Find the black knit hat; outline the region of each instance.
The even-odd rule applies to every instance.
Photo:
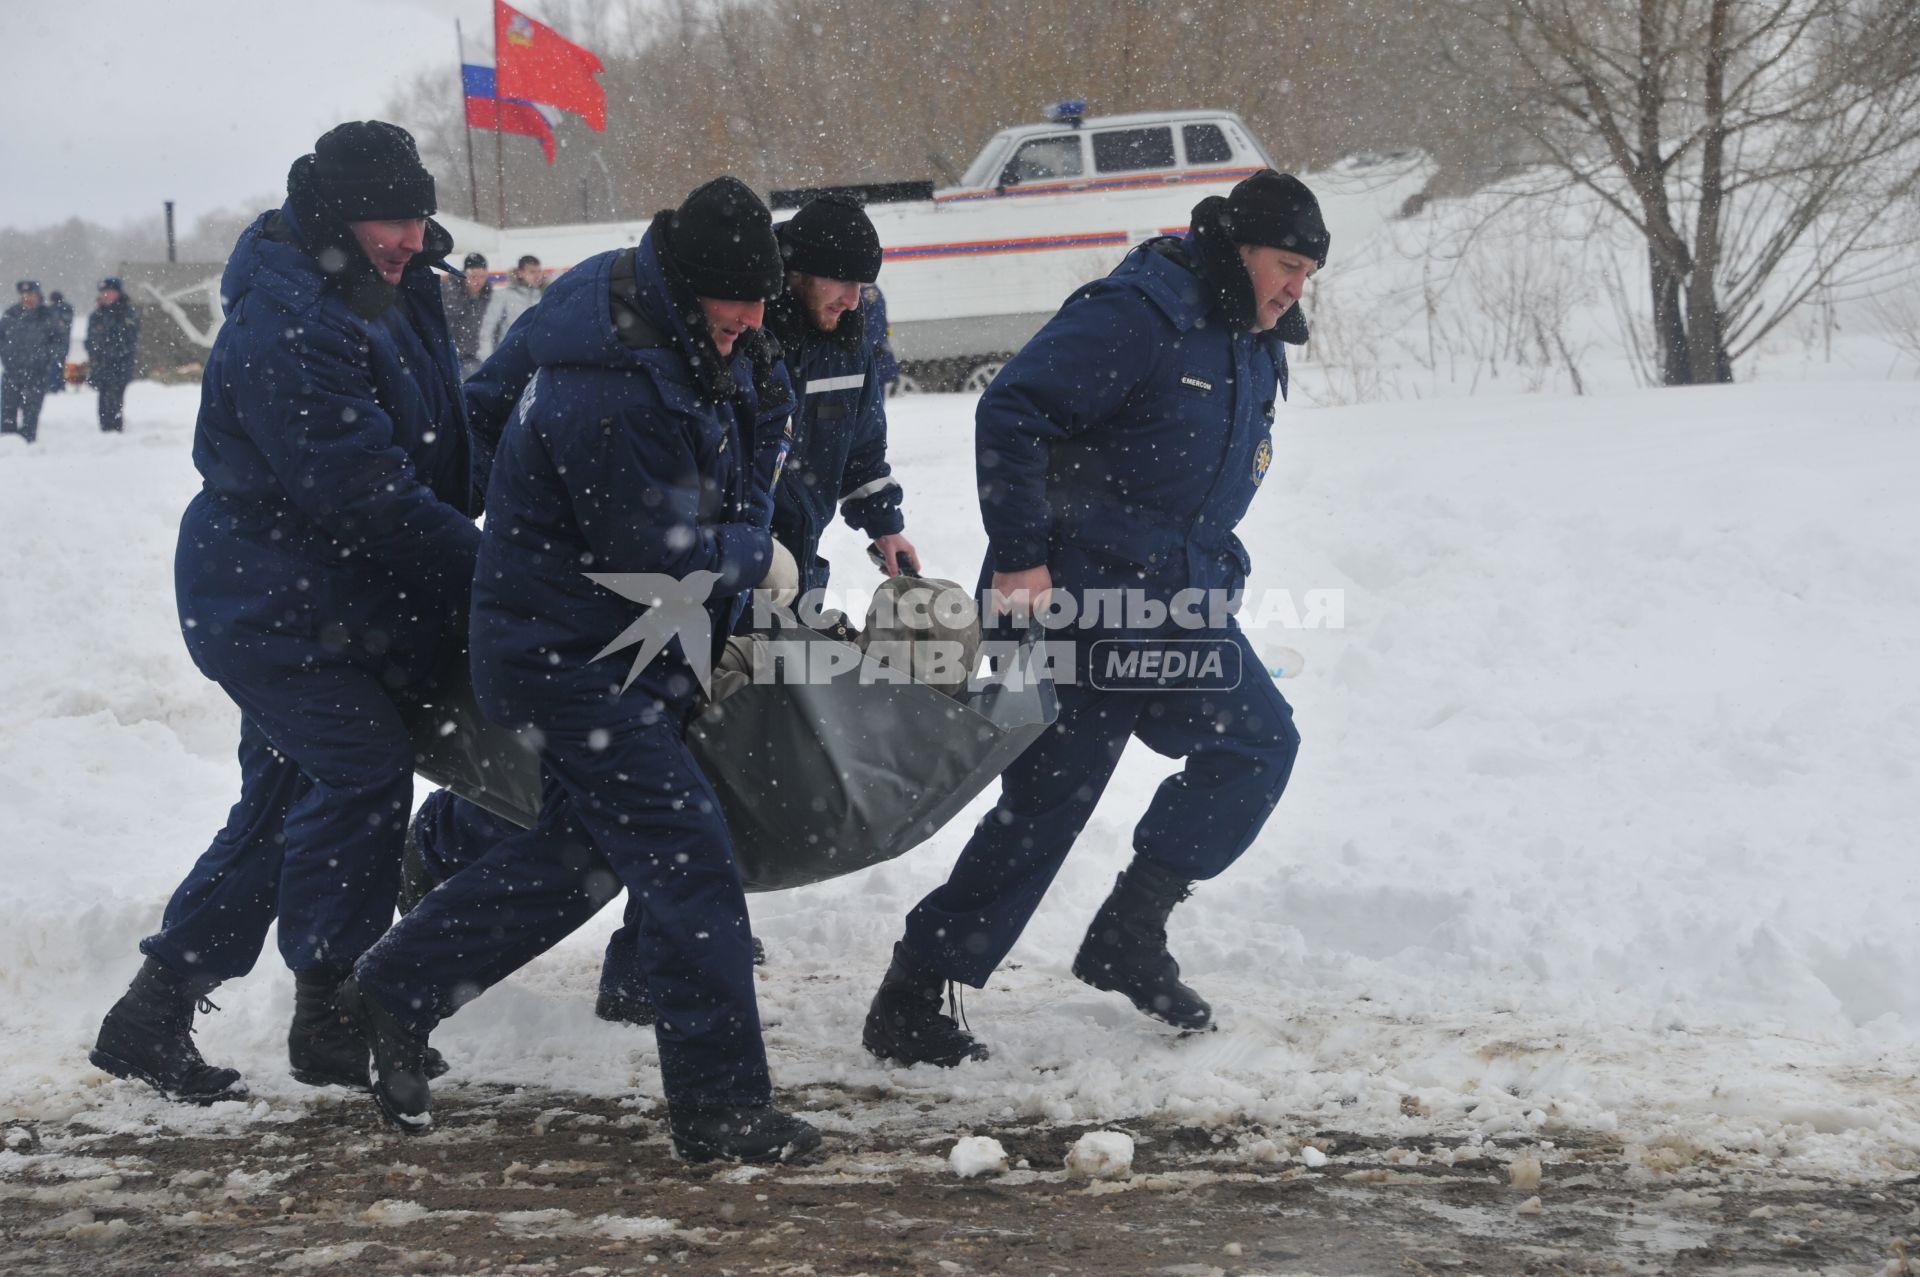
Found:
[[[413,137],[401,127],[378,120],[348,122],[337,126],[318,139],[310,161],[314,188],[322,202],[345,222],[423,218],[437,211],[434,179],[421,162]]]
[[[109,276],[101,280],[97,291],[104,291],[111,290],[119,292],[125,292],[121,277]]]
[[[1312,258],[1320,268],[1325,266],[1331,241],[1314,193],[1296,177],[1269,169],[1257,172],[1234,186],[1229,194],[1220,224],[1234,243],[1270,246]]]
[[[838,195],[824,195],[809,202],[777,230],[787,268],[801,273],[838,281],[874,282],[882,265],[882,247],[871,220],[854,200]]]
[[[477,252],[471,252],[465,255],[463,262],[463,269],[470,269],[477,268],[484,269],[488,268],[488,260],[484,255]]]
[[[770,211],[752,191],[736,178],[725,176],[709,181],[690,193],[672,216],[669,250],[672,261],[696,295],[722,300],[757,301],[777,296],[785,281],[779,244],[772,230]]]

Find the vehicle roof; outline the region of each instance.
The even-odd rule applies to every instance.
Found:
[[[1091,129],[1140,125],[1179,123],[1224,118],[1232,119],[1244,127],[1244,123],[1236,113],[1227,110],[1189,109],[1173,111],[1139,112],[1113,115],[1084,117],[1078,128],[1064,121],[1044,121],[1007,127],[995,133],[987,144],[1018,134],[1085,131]]]
[[[1017,144],[1023,144],[1038,138],[1062,137],[1120,127],[1161,126],[1210,121],[1228,121],[1250,144],[1255,154],[1264,158],[1266,153],[1242,118],[1235,112],[1217,109],[1198,108],[1193,109],[1130,113],[1082,118],[1079,128],[1063,121],[1049,121],[1013,126],[998,131],[983,144],[953,190],[969,190],[983,187],[1003,155]],[[936,191],[936,199],[945,192]]]

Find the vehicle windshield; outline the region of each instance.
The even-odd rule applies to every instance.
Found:
[[[981,150],[961,178],[960,185],[968,188],[980,187],[990,184],[994,179],[1001,156],[1005,153],[1007,141],[1015,130],[1005,130],[993,136]]]
[[[1031,139],[1021,144],[1000,180],[1006,183],[1049,180],[1082,176],[1084,170],[1083,150],[1080,134],[1064,135]]]

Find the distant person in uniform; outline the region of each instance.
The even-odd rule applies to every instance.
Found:
[[[529,254],[520,258],[507,284],[495,290],[482,322],[481,338],[477,353],[483,361],[493,354],[517,319],[540,301],[544,285],[544,272],[539,258]]]
[[[481,346],[483,324],[490,309],[494,290],[489,278],[488,261],[484,255],[474,252],[465,254],[462,277],[444,279],[443,284],[444,301],[449,324],[460,360],[462,378],[471,377],[483,361]]]
[[[862,291],[862,299],[865,304],[868,328],[875,334],[875,378],[890,391],[901,376],[900,364],[891,345],[891,328],[884,294],[877,284],[867,283]]]
[[[100,429],[104,432],[121,432],[123,428],[123,407],[126,390],[135,374],[140,324],[138,312],[126,298],[120,278],[111,276],[101,280],[95,309],[89,319],[85,345],[88,357],[88,380],[98,393],[98,413]]]
[[[57,316],[45,305],[38,281],[23,279],[16,283],[17,302],[0,315],[0,434],[19,433],[27,443],[35,442],[39,417],[48,386],[48,366],[56,358],[65,359]]]
[[[67,356],[70,349],[75,312],[73,307],[65,298],[62,290],[54,290],[48,295],[47,306],[59,325],[59,344],[52,361],[47,387],[49,393],[62,393],[66,387],[65,371]]]

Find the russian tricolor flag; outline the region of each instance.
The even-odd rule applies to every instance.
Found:
[[[493,67],[463,64],[462,73],[468,127],[529,136],[539,140],[549,167],[555,163],[556,146],[553,126],[560,113],[553,108],[521,99],[497,97],[496,73]]]

